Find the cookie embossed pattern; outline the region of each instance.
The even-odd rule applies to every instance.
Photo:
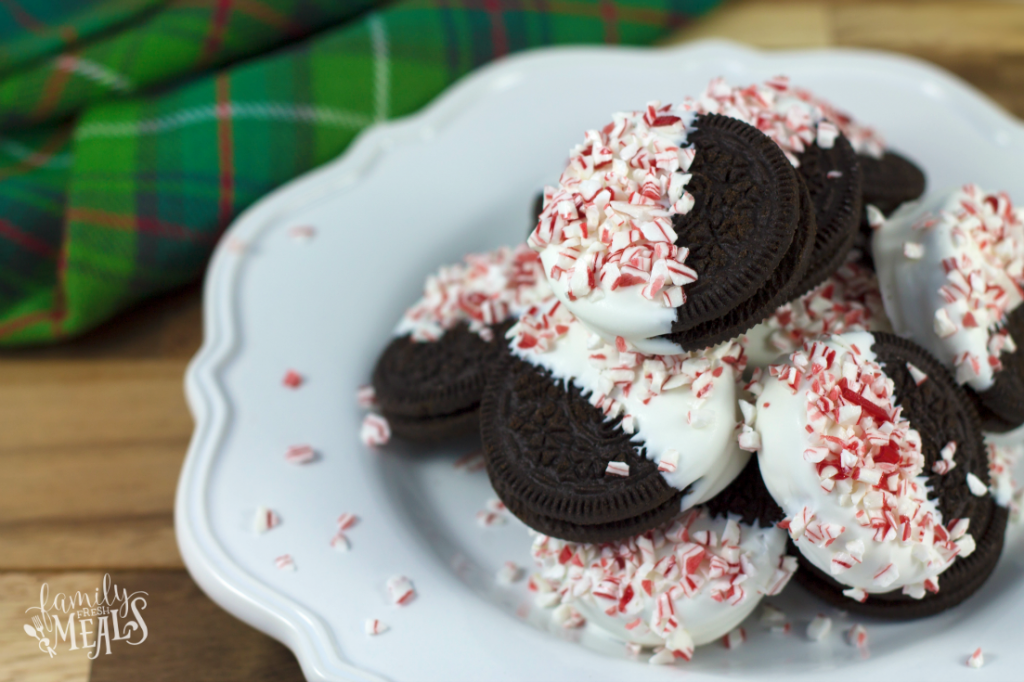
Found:
[[[884,131],[886,139],[920,163],[935,187],[960,186],[969,181],[1024,197],[1024,180],[1013,172],[1024,149],[1024,129],[972,90],[933,67],[899,57],[843,51],[763,54],[723,43],[704,43],[667,51],[561,49],[515,57],[475,73],[416,117],[379,127],[365,134],[343,158],[279,190],[241,216],[212,261],[205,294],[205,343],[187,375],[188,399],[198,422],[178,490],[176,528],[185,563],[201,587],[228,611],[290,646],[309,680],[440,680],[467,675],[486,680],[540,679],[563,674],[595,679],[678,679],[679,669],[636,664],[628,649],[593,636],[589,629],[557,626],[552,637],[549,610],[536,619],[529,583],[516,569],[534,565],[524,527],[514,519],[481,527],[476,515],[494,495],[478,465],[473,439],[429,456],[396,443],[385,451],[366,448],[359,440],[361,414],[352,397],[393,325],[435,265],[521,241],[530,198],[583,131],[604,125],[607,112],[702,91],[718,75],[733,83],[761,82],[780,72]],[[997,675],[1022,663],[1014,635],[1023,601],[1020,531],[1013,530],[991,581],[955,611],[917,622],[890,625],[796,598],[800,587],[792,585],[727,635],[723,644],[707,644],[686,667],[688,679],[758,679],[766,674],[811,680],[827,670],[834,681],[911,672],[942,679],[963,670],[973,651],[984,650],[985,667],[977,673]],[[391,223],[400,248],[381,250],[379,232],[353,226],[380,223],[382,206],[394,205],[395,180],[411,168],[437,169],[401,191],[417,211],[415,220]],[[348,552],[332,547],[343,513],[358,514],[358,524],[344,531]],[[257,534],[252,521],[260,507],[273,511],[280,524]],[[283,456],[296,444],[308,444],[316,458],[292,463]],[[299,243],[288,233],[296,226],[314,227],[313,238]],[[504,162],[481,173],[481,148]],[[303,377],[296,389],[281,384],[289,368]],[[275,560],[286,555],[295,570],[278,570]],[[363,254],[340,268],[340,253]],[[587,107],[560,107],[565,101],[587,102]],[[949,144],[933,144],[938,129]],[[564,623],[577,622],[567,608]]]

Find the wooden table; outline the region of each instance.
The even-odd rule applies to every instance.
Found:
[[[200,289],[195,286],[132,311],[86,337],[56,348],[0,353],[0,623],[0,682],[57,681],[302,680],[297,664],[287,649],[229,616],[205,598],[185,572],[174,539],[172,516],[175,485],[193,425],[183,398],[182,379],[186,364],[201,343]],[[699,22],[676,33],[667,44],[716,35],[767,48],[860,46],[904,52],[928,59],[962,76],[1019,116],[1024,116],[1024,4],[997,2],[735,0]],[[119,646],[112,655],[89,661],[82,651],[46,658],[22,630],[26,608],[38,602],[40,584],[48,583],[52,592],[91,593],[108,571],[117,585],[150,593],[146,619],[152,626],[144,647]]]

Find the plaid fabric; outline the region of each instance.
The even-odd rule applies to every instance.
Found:
[[[141,15],[144,20],[9,76],[0,83],[0,119],[8,127],[35,124],[33,128],[0,139],[0,344],[14,345],[47,342],[87,330],[134,302],[198,278],[220,233],[239,211],[279,184],[338,155],[369,124],[416,111],[457,78],[491,59],[529,47],[566,43],[648,43],[715,4],[715,0],[405,0],[357,17],[370,2],[259,0],[207,2],[183,0]],[[126,94],[261,51],[321,26],[341,22],[339,26],[278,52],[216,72],[160,94],[127,98]],[[60,121],[81,110],[73,122]]]

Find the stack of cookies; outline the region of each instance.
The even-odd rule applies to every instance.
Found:
[[[813,595],[854,612],[901,620],[931,615],[962,602],[985,582],[1000,555],[1014,488],[1009,471],[1024,425],[1024,364],[1016,347],[1024,338],[1024,215],[1004,196],[969,186],[915,202],[924,192],[925,176],[912,162],[889,150],[875,132],[782,77],[740,89],[716,78],[699,97],[615,115],[573,149],[557,185],[545,189],[527,244],[468,258],[428,279],[423,298],[407,313],[372,375],[377,405],[396,436],[427,443],[479,432],[490,482],[508,509],[534,531],[535,584],[563,623],[589,622],[636,647],[654,647],[653,663],[691,657],[695,646],[729,635],[765,595],[777,594],[794,575]]]

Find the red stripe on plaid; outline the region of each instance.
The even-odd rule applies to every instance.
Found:
[[[494,57],[500,57],[508,54],[509,50],[505,24],[502,9],[502,4],[500,0],[484,0],[484,7],[490,17],[491,23],[491,38],[493,42],[493,51]]]
[[[203,52],[199,62],[204,62],[216,55],[222,46],[227,24],[232,11],[232,0],[218,0],[211,21],[210,31],[204,44]]]
[[[218,226],[225,227],[233,216],[234,188],[233,141],[232,121],[230,117],[230,84],[226,74],[221,74],[216,80],[217,133],[218,143],[218,159],[220,171],[220,193],[218,209]]]
[[[218,235],[198,233],[184,226],[165,222],[152,218],[141,216],[118,214],[87,208],[69,208],[66,213],[67,221],[79,221],[107,228],[128,231],[136,231],[157,236],[174,238],[183,241],[211,245],[216,243]]]
[[[616,5],[610,0],[601,0],[601,15],[605,25],[605,42],[611,44],[618,44],[620,40],[618,29],[618,15]]]
[[[44,117],[57,105],[64,90],[72,74],[72,70],[61,68],[54,68],[44,86],[42,95],[32,116],[39,118]],[[76,55],[72,53],[66,53],[69,57],[76,58]],[[54,65],[58,64],[55,60]]]
[[[0,217],[0,239],[4,239],[17,244],[25,250],[48,259],[55,259],[58,253],[47,243],[25,232],[20,228],[14,224]]]
[[[47,310],[43,310],[30,313],[20,316],[0,325],[0,338],[11,335],[23,329],[39,322],[51,321],[54,312]]]

